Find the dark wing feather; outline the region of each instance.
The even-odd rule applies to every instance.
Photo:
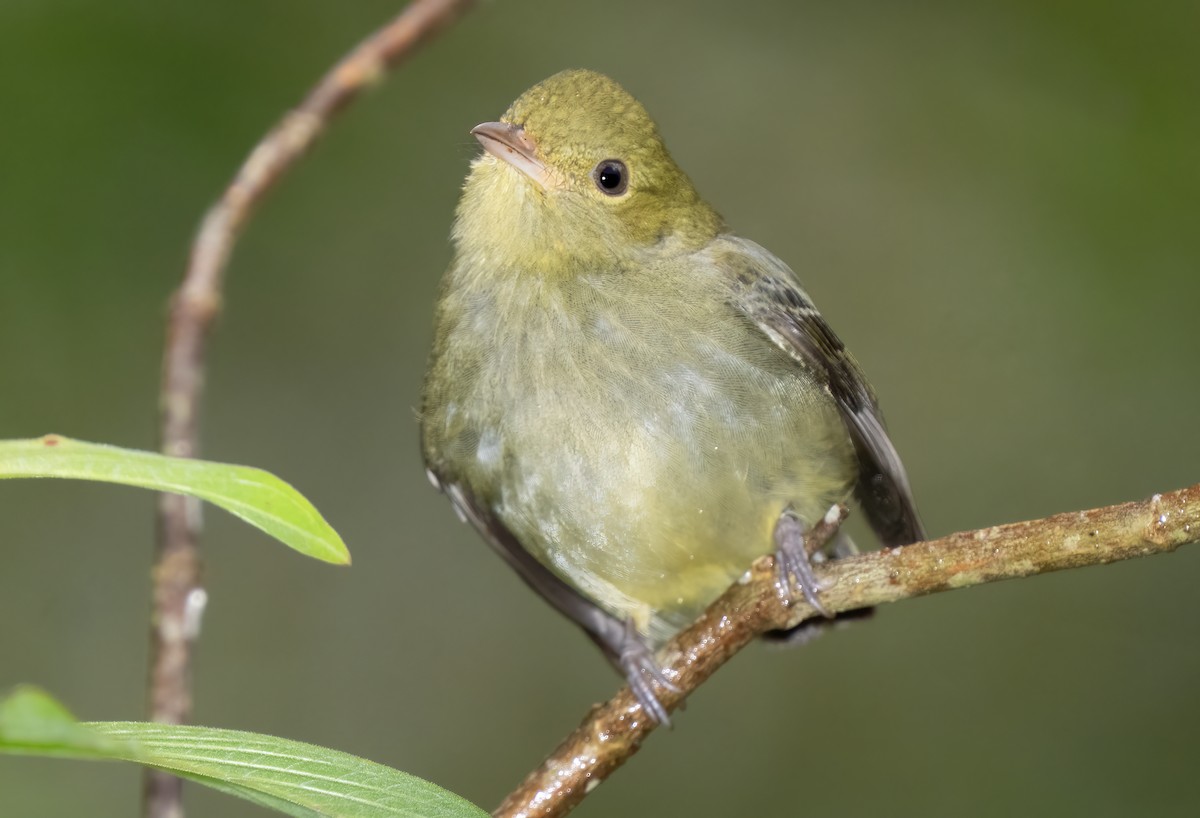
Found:
[[[601,609],[540,563],[522,547],[516,537],[463,487],[453,483],[443,484],[430,469],[429,475],[434,484],[445,491],[461,518],[471,523],[527,584],[561,613],[579,625],[602,650],[617,670],[624,675],[635,696],[647,713],[658,722],[670,726],[669,713],[655,693],[655,684],[674,690],[672,683],[664,677],[651,648],[634,630],[632,623],[620,620]]]
[[[461,518],[472,525],[492,548],[505,560],[528,585],[558,611],[581,627],[604,651],[611,661],[619,665],[619,660],[627,635],[625,624],[601,609],[536,560],[518,541],[515,536],[462,485],[454,483],[442,483],[431,470],[429,475],[434,484],[445,493]]]
[[[748,241],[734,240],[741,246],[720,260],[723,266],[730,266],[734,276],[734,304],[786,353],[812,373],[831,395],[855,443],[861,472],[854,492],[876,533],[885,546],[902,545],[926,539],[905,469],[886,431],[873,391],[853,358],[799,286],[792,271],[763,248]]]

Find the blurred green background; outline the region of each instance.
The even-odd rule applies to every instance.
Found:
[[[208,613],[196,659],[196,721],[322,743],[420,774],[491,808],[618,680],[588,641],[527,590],[425,484],[413,419],[454,203],[475,144],[467,129],[498,114],[528,85],[566,66],[588,66],[614,75],[650,108],[680,163],[734,227],[791,263],[876,385],[932,535],[1137,498],[1200,481],[1200,274],[1200,7],[1195,3],[645,3],[486,2],[352,109],[260,210],[236,252],[213,348],[204,420],[205,455],[272,469],[306,493],[348,541],[356,564],[344,571],[303,560],[216,510],[206,514]],[[693,697],[687,711],[579,809],[578,815],[1196,815],[1200,548],[1165,556],[909,601],[797,651],[747,650]],[[0,26],[0,438],[49,433],[152,449],[164,301],[180,276],[193,227],[251,146],[339,55],[398,8],[396,3],[271,0],[148,3],[136,0],[1,0]],[[141,718],[153,496],[129,488],[13,480],[0,485],[0,689],[24,680],[44,685],[86,719]],[[129,816],[137,812],[137,771],[130,767],[0,757],[0,816]],[[190,787],[190,816],[251,816],[262,810]]]

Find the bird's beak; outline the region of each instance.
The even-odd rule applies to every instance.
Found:
[[[521,127],[501,122],[486,122],[474,127],[471,131],[488,153],[509,164],[530,178],[545,190],[559,187],[557,176],[538,156],[536,143]]]

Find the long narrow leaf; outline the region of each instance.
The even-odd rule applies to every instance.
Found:
[[[312,505],[287,483],[265,471],[249,467],[167,456],[159,454],[79,441],[55,435],[35,439],[0,441],[0,478],[67,478],[117,483],[200,498],[221,507],[305,555],[337,565],[351,562],[345,543]]]
[[[0,753],[135,761],[159,768],[298,818],[337,816],[344,818],[487,818],[486,813],[463,799],[420,778],[348,754],[305,743],[245,732],[198,727],[125,722],[76,723],[65,709],[41,690],[22,688],[0,703]],[[0,793],[0,813],[5,804]]]
[[[0,752],[35,755],[51,755],[78,758],[109,758],[114,753],[127,753],[135,751],[132,744],[123,745],[122,740],[96,732],[80,725],[63,705],[40,689],[30,686],[20,686],[8,696],[0,698]],[[0,814],[3,814],[3,801],[0,799]]]

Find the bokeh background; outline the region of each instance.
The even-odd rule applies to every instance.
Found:
[[[826,3],[507,0],[484,4],[355,106],[266,203],[236,251],[213,349],[203,430],[206,456],[270,468],[305,492],[347,539],[355,567],[341,570],[306,561],[214,509],[206,515],[208,610],[195,673],[197,721],[326,744],[422,775],[490,808],[619,682],[590,643],[524,588],[424,482],[414,417],[453,206],[475,144],[467,129],[498,114],[528,85],[566,66],[589,66],[616,76],[651,109],[679,161],[735,228],[788,260],[874,380],[933,535],[1142,497],[1200,481],[1200,8],[1193,2]],[[686,712],[580,808],[578,815],[1196,815],[1200,716],[1200,548],[1171,555],[908,601],[795,652],[750,648],[693,697]],[[192,228],[254,142],[332,61],[399,7],[390,2],[1,0],[0,14],[0,438],[54,433],[152,449],[164,301],[180,276]],[[121,487],[16,480],[0,485],[0,689],[26,680],[45,686],[85,719],[138,719],[142,713],[153,496]],[[0,815],[136,815],[139,774],[131,767],[0,757]],[[258,808],[189,787],[191,816],[260,816]]]

